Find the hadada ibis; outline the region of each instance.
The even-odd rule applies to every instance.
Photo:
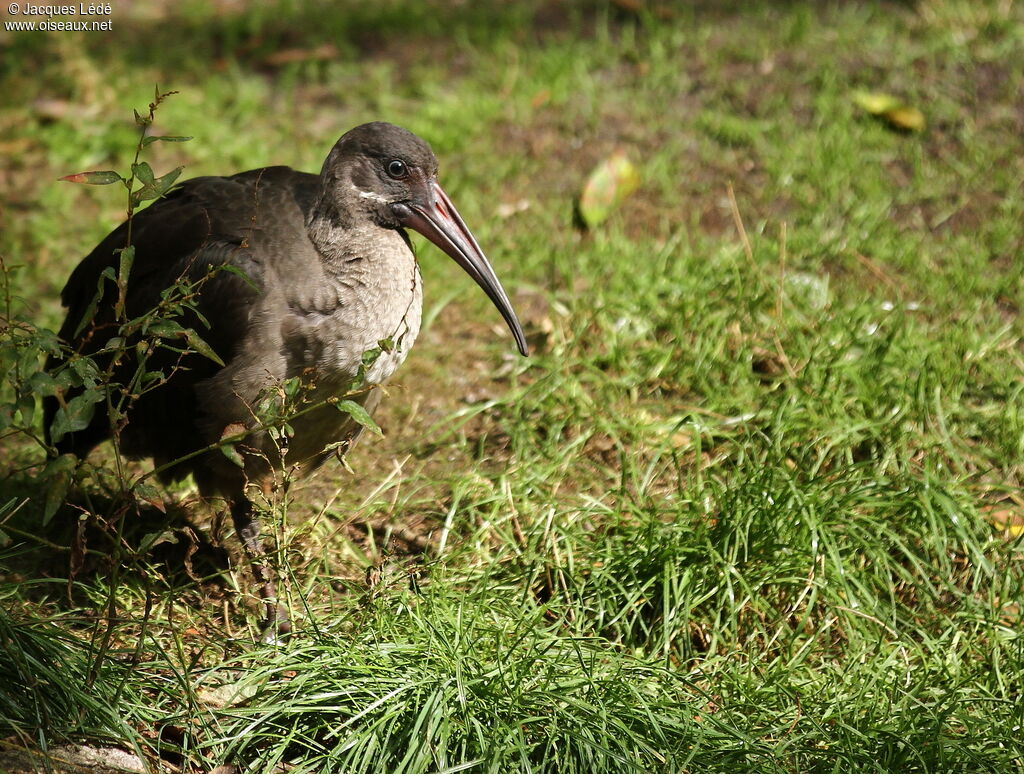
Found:
[[[269,628],[283,633],[291,626],[277,602],[272,574],[266,566],[252,488],[267,491],[281,466],[307,474],[356,438],[362,425],[331,402],[344,395],[372,412],[380,398],[380,388],[407,357],[421,326],[422,280],[406,229],[418,231],[454,259],[482,288],[507,322],[521,354],[528,354],[524,334],[507,296],[484,253],[437,180],[437,159],[427,143],[406,129],[376,121],[353,128],[337,140],[318,176],[275,165],[225,177],[201,177],[184,182],[132,219],[130,239],[136,251],[124,299],[125,319],[135,319],[155,308],[179,314],[177,322],[203,339],[221,362],[182,345],[150,348],[144,368],[158,375],[131,395],[117,432],[122,453],[135,458],[152,458],[166,481],[192,475],[202,497],[226,500],[260,588]],[[119,265],[118,249],[127,246],[127,222],[108,235],[73,271],[60,297],[69,311],[59,335],[71,349],[110,366],[111,338],[121,335],[114,309],[119,290],[102,273]],[[273,433],[261,423],[261,401],[285,383],[304,384],[303,410],[289,420],[289,434]],[[83,456],[112,433],[108,413],[98,409],[89,425],[56,439],[56,451]],[[140,364],[130,349],[114,365],[114,382],[127,385]],[[62,403],[52,398],[46,404],[46,425],[49,429]],[[217,446],[223,439],[243,436],[230,455]]]

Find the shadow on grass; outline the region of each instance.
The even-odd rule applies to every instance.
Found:
[[[189,503],[168,503],[161,509],[141,501],[120,507],[113,497],[90,488],[88,496],[74,490],[49,521],[44,523],[42,504],[46,496],[45,485],[29,473],[17,473],[0,480],[0,502],[21,504],[1,525],[10,541],[0,560],[0,572],[7,581],[27,583],[31,592],[23,596],[29,602],[56,604],[61,609],[93,606],[88,597],[115,575],[144,594],[155,576],[162,588],[183,596],[200,585],[205,593],[221,594],[224,590],[223,573],[231,567],[229,555],[220,542],[217,518],[212,527],[196,524],[207,510]],[[121,510],[124,523],[119,526],[115,515]]]

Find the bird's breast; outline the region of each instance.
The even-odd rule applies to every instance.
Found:
[[[399,242],[361,260],[348,260],[337,265],[328,265],[323,275],[308,285],[289,302],[289,314],[282,323],[283,341],[290,376],[313,372],[319,388],[343,393],[353,381],[361,376],[362,383],[379,384],[388,380],[406,357],[419,332],[422,315],[422,282],[415,257],[396,233]]]

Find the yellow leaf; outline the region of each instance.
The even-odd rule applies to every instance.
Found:
[[[893,126],[902,130],[920,132],[925,128],[925,118],[922,112],[916,108],[907,106],[903,106],[892,110],[887,111],[883,114],[885,119]]]
[[[854,103],[872,115],[880,116],[890,111],[901,107],[902,103],[895,97],[890,94],[858,91],[851,95]]]
[[[890,127],[903,131],[919,132],[924,130],[926,122],[923,112],[917,108],[905,104],[895,96],[883,93],[857,91],[852,94],[852,100],[856,105],[872,115],[886,122]]]
[[[604,221],[615,208],[627,197],[639,187],[640,181],[639,173],[624,151],[620,150],[609,156],[597,165],[590,174],[581,192],[578,203],[578,213],[583,224],[588,227],[593,227]]]

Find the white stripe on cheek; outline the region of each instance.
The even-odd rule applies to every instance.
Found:
[[[351,186],[353,190],[357,192],[360,198],[372,200],[384,204],[390,203],[390,200],[386,197],[380,194],[370,191],[366,191],[359,188],[353,183]]]

